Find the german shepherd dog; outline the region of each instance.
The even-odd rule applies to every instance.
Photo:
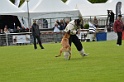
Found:
[[[70,31],[68,32],[66,32],[63,37],[61,41],[62,49],[61,47],[60,51],[59,55],[58,55],[54,57],[58,57],[61,56],[62,52],[65,52],[65,54],[64,54],[66,58],[66,59],[70,60],[71,56],[71,48],[69,44]],[[69,54],[69,55],[68,56],[68,54]]]

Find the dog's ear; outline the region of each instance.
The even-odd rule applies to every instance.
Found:
[[[66,33],[70,34],[70,30]]]

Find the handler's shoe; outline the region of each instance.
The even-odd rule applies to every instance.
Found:
[[[89,55],[85,53],[83,49],[80,51],[79,50],[80,55],[84,57],[84,56],[88,56]]]
[[[81,55],[83,56],[87,56],[89,55],[85,53],[83,54]]]

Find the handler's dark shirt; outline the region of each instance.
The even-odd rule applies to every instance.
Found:
[[[32,32],[33,36],[40,36],[40,32],[39,27],[37,24],[33,23],[32,28]]]

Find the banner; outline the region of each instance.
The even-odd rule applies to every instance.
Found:
[[[118,2],[116,5],[116,20],[119,14],[120,16],[121,14],[122,2]]]
[[[13,35],[13,44],[20,43],[30,43],[30,35]]]

